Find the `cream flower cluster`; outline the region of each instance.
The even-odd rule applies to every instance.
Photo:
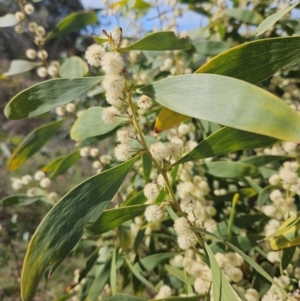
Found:
[[[95,147],[82,147],[84,148],[80,148],[79,152],[81,157],[88,157],[93,161],[92,166],[96,171],[96,173],[100,173],[106,165],[110,164],[112,159],[113,158],[109,155],[99,155],[99,149]]]
[[[47,177],[46,176],[44,172],[40,170],[41,171],[36,171],[33,177],[31,175],[27,174],[20,178],[11,178],[12,182],[12,189],[16,191],[19,191],[25,188],[27,191],[27,195],[31,197],[32,196],[41,195],[41,191],[44,191],[45,195],[51,200],[55,202],[58,198],[58,196],[56,192],[49,192],[48,190],[51,185],[51,180]],[[42,188],[43,190],[39,189]]]

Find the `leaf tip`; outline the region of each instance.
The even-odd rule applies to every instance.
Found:
[[[162,132],[157,126],[156,124],[154,127],[154,131],[157,135],[158,134]]]

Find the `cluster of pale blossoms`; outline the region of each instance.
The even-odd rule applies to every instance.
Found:
[[[55,109],[55,112],[57,116],[62,117],[66,115],[67,113],[72,114],[76,111],[76,107],[75,104],[71,103],[69,103],[63,106],[61,106]],[[76,115],[78,118],[82,113],[81,112],[81,111],[78,112],[80,112],[79,115],[77,111]]]
[[[95,147],[82,147],[84,148],[80,148],[80,156],[83,157],[88,157],[92,159],[93,163],[92,162],[92,167],[97,171],[95,172],[100,173],[105,166],[111,163],[112,158],[111,156],[106,154],[102,155],[99,154],[99,149]]]
[[[39,188],[41,188],[47,193],[47,197],[51,200],[53,201],[57,201],[58,197],[57,193],[55,192],[48,191],[50,186],[51,186],[51,180],[47,177],[43,171],[36,171],[33,177],[29,174],[25,175],[21,178],[11,178],[12,182],[12,189],[16,191],[18,191],[24,188],[26,188],[27,192],[27,195],[31,197],[31,196],[40,195],[41,191]]]

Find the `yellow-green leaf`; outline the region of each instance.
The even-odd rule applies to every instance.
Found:
[[[234,78],[212,74],[188,74],[167,78],[162,80],[141,88],[136,91],[146,95],[160,103],[161,105],[181,114],[214,122],[241,130],[272,137],[286,141],[300,142],[300,117],[295,110],[294,110],[274,95],[262,89],[243,81]]]
[[[59,71],[61,77],[66,77],[71,78],[78,77],[82,77],[86,74],[87,74],[89,70],[88,67],[87,63],[77,56],[73,56],[73,57],[67,59],[62,65]]]
[[[198,73],[210,73],[229,76],[246,81],[253,84],[256,84],[276,73],[278,69],[298,63],[300,61],[300,57],[297,50],[300,48],[300,37],[285,37],[283,38],[273,38],[250,42],[232,48],[218,55],[206,63],[195,72]],[[181,117],[179,112],[175,114],[169,109],[163,108],[161,112],[165,119],[160,118],[156,125],[156,130],[160,132],[178,124],[185,119]],[[169,116],[174,122],[168,122],[168,126],[164,126],[164,120],[169,120]]]
[[[16,170],[18,168],[22,165],[32,156],[44,145],[48,142],[48,141],[57,131],[61,126],[64,120],[59,120],[45,125],[40,127],[36,129],[27,136],[21,143],[13,153],[8,163],[8,167],[10,171]]]

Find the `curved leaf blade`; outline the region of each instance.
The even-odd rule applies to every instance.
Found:
[[[91,77],[89,78],[57,79],[49,80],[35,85],[22,91],[10,100],[10,101],[5,108],[4,112],[6,117],[14,120],[28,118],[42,114],[72,101],[85,93],[102,80],[102,77]]]
[[[8,71],[3,74],[5,76],[10,76],[22,73],[29,71],[42,64],[41,62],[32,62],[25,60],[14,60],[12,61]]]
[[[272,26],[281,18],[290,11],[294,8],[300,3],[298,2],[296,2],[296,3],[275,13],[271,15],[261,22],[257,28],[256,27],[257,36],[260,35],[266,31]]]
[[[248,24],[258,25],[259,23],[263,21],[263,17],[258,13],[253,11],[251,11],[244,9],[236,8],[234,8],[223,12],[227,15],[240,21],[244,22]]]
[[[223,301],[227,301],[229,300],[234,301],[238,301],[237,297],[225,276],[223,272],[218,264],[216,259],[209,246],[205,243],[209,259],[212,274],[213,290],[213,296],[214,300]]]
[[[75,151],[64,158],[63,159],[59,164],[57,168],[51,176],[51,179],[54,179],[59,175],[63,173],[67,170],[79,160],[81,156],[80,155],[79,151]]]
[[[111,200],[119,188],[127,174],[131,169],[138,156],[111,169],[90,178],[80,184],[64,196],[52,209],[46,216],[37,229],[31,240],[28,248],[23,266],[21,281],[21,293],[23,301],[28,301],[32,300],[39,282],[46,268],[51,266],[51,274],[56,268],[65,258],[80,239],[84,231],[84,226],[90,221],[100,215],[106,206]]]
[[[96,23],[98,19],[97,14],[94,12],[76,12],[71,14],[70,14],[60,21],[52,31],[48,34],[46,38],[47,40],[51,39],[55,37],[60,37],[83,28],[87,26],[88,25]]]
[[[228,76],[246,81],[253,84],[256,84],[276,73],[281,68],[289,66],[298,63],[300,59],[297,51],[300,47],[300,37],[285,37],[283,38],[273,38],[250,42],[232,48],[220,54],[209,61],[199,68],[195,73],[210,73]],[[156,130],[160,132],[178,124],[184,120],[183,116],[179,113],[174,114],[170,109],[163,108],[156,122]],[[171,117],[175,122],[169,122],[165,127],[164,124]]]
[[[121,51],[138,50],[158,51],[175,50],[186,50],[192,48],[188,38],[177,38],[174,33],[175,32],[167,31],[165,32],[158,32],[150,34],[143,38],[137,41],[125,48],[122,48]]]
[[[139,215],[143,214],[147,206],[143,204],[141,205],[135,205],[106,210],[102,214],[94,223],[88,224],[85,228],[89,235],[95,235],[104,233]]]
[[[87,63],[77,56],[73,56],[65,61],[62,65],[59,71],[61,77],[70,78],[78,77],[82,77],[86,74],[88,73],[89,69]]]
[[[19,23],[20,22],[16,19],[14,14],[8,13],[10,14],[3,15],[5,16],[0,17],[0,27],[8,27],[13,26]]]
[[[185,162],[207,158],[209,157],[213,157],[236,151],[264,147],[266,147],[275,143],[279,141],[277,139],[240,130],[228,127],[224,127],[219,130],[215,132],[211,135],[198,144],[192,151],[187,154],[182,158],[173,164],[174,165],[181,164]]]
[[[268,136],[287,141],[300,142],[300,118],[298,114],[286,104],[274,95],[264,90],[240,80],[228,77],[212,74],[192,74],[186,75],[171,77],[141,88],[137,90],[138,93],[145,94],[171,110],[185,115],[218,123],[242,130]],[[286,121],[288,116],[289,122]]]
[[[217,177],[224,178],[239,178],[249,176],[254,177],[259,175],[259,171],[256,167],[249,164],[237,162],[224,162],[218,161],[220,162],[210,162],[205,164],[203,168],[207,171],[206,172]]]
[[[16,195],[12,195],[0,200],[0,206],[4,207],[17,206],[24,206],[29,205],[44,198],[44,196],[43,195],[39,196],[29,196],[25,194],[20,194]]]
[[[87,138],[92,137],[103,135],[108,133],[123,123],[125,119],[123,118],[117,118],[115,124],[107,124],[103,122],[101,116],[102,116],[103,108],[101,107],[92,107],[84,112],[76,121],[73,125],[71,129],[70,135],[72,139],[77,140],[82,140]]]
[[[48,142],[50,138],[54,135],[61,126],[64,120],[60,120],[45,125],[40,127],[36,129],[27,136],[17,148],[14,152],[9,160],[8,164],[8,168],[11,172],[17,169],[21,166],[32,156],[44,145]]]

